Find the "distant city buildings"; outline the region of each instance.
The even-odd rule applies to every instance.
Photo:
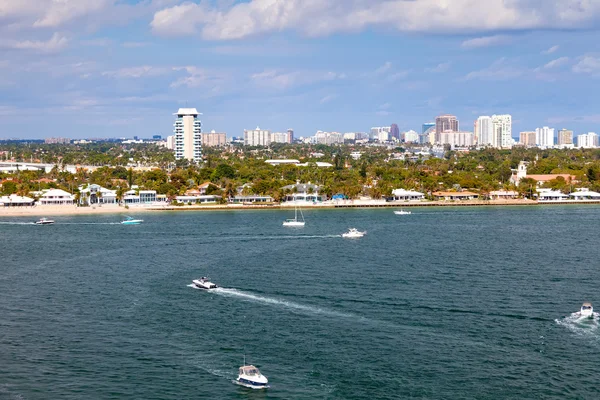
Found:
[[[513,145],[512,130],[512,116],[507,114],[503,115],[493,115],[491,119],[492,119],[493,130],[492,135],[492,146],[498,148],[510,149]]]
[[[520,132],[519,139],[519,144],[520,144],[526,147],[535,147],[536,145],[536,132],[534,131],[523,131],[525,132]]]
[[[249,146],[262,146],[266,147],[270,145],[271,141],[271,132],[268,130],[263,130],[258,127],[253,130],[244,130],[244,145]]]
[[[55,137],[57,138],[51,137],[53,138],[47,138],[44,140],[45,144],[68,144],[70,143],[70,139],[69,138]]]
[[[372,127],[370,131],[370,136],[371,138],[380,142],[386,142],[391,140],[392,134],[391,136],[392,127],[390,126],[386,126],[382,127]]]
[[[556,143],[560,146],[572,145],[573,143],[573,131],[564,128],[559,131],[558,136],[558,143]]]
[[[404,138],[404,142],[409,143],[418,143],[419,141],[419,134],[413,130],[408,131],[403,133]]]
[[[348,132],[343,134],[343,139],[346,140],[352,141],[363,140],[368,140],[369,136],[367,133],[359,132]]]
[[[550,128],[546,126],[541,128],[536,128],[536,145],[541,148],[552,148],[554,145],[554,135],[555,131],[554,128]]]
[[[493,140],[493,129],[492,118],[489,116],[480,116],[475,122],[475,129],[477,140],[478,145],[483,146],[491,146],[495,147]]]
[[[587,134],[578,135],[577,138],[577,147],[580,148],[594,148],[598,147],[599,142],[598,139],[598,135],[595,133],[591,132]]]
[[[344,136],[340,133],[336,132],[331,132],[317,131],[315,135],[315,143],[318,144],[332,145],[339,144],[343,144],[344,140]]]
[[[396,123],[392,123],[390,127],[390,136],[395,139],[400,140],[400,131],[398,126]]]
[[[213,130],[209,133],[202,133],[202,145],[205,147],[221,147],[226,145],[227,143],[226,133],[216,132]]]
[[[450,145],[452,148],[457,147],[469,147],[474,145],[474,136],[472,132],[457,132],[446,130],[440,134],[440,144],[445,145]]]
[[[459,122],[456,116],[447,114],[436,117],[435,143],[441,143],[441,134],[446,131],[453,132],[459,132]]]
[[[177,117],[174,124],[174,148],[176,160],[186,159],[191,161],[198,162],[202,161],[202,147],[201,122],[197,117],[201,114],[194,108],[180,108],[176,114]]]
[[[430,122],[428,123],[424,123],[422,126],[422,130],[420,135],[419,136],[419,143],[421,144],[425,144],[429,143],[433,144],[435,141],[435,137],[436,123],[434,122]]]

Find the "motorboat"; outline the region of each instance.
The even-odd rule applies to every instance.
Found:
[[[298,208],[299,207],[295,206],[295,217],[292,219],[287,219],[283,222],[283,226],[294,227],[304,227],[305,225],[304,217],[303,216],[302,211],[300,208],[300,213],[301,219],[298,219]]]
[[[348,232],[342,234],[342,237],[347,238],[360,238],[366,235],[366,231],[362,232],[359,231],[355,228],[350,228]]]
[[[132,217],[127,216],[121,223],[121,224],[126,225],[137,225],[142,223],[144,221],[140,219],[135,219]]]
[[[411,213],[411,211],[407,211],[400,209],[402,210],[398,210],[394,211],[394,214],[399,215],[410,215]]]
[[[194,280],[193,279],[193,283],[197,288],[206,290],[213,289],[217,288],[217,285],[209,281],[207,277],[202,277],[202,278]]]
[[[34,223],[37,225],[45,225],[54,224],[55,222],[56,221],[43,217],[45,218],[40,218],[39,220]]]
[[[258,368],[252,365],[245,365],[245,361],[243,366],[239,368],[239,373],[238,378],[234,382],[242,386],[247,387],[253,389],[262,389],[269,388],[268,381],[267,377],[261,374]]]
[[[593,311],[593,307],[591,303],[587,302],[584,302],[582,306],[580,312],[580,313],[582,317],[593,318],[594,316]]]

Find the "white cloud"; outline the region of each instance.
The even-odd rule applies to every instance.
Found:
[[[586,56],[580,57],[578,63],[574,65],[572,69],[574,73],[579,73],[590,74],[593,76],[600,76],[600,57],[596,57],[591,55],[584,55]]]
[[[549,62],[542,67],[544,69],[551,69],[558,68],[568,63],[569,61],[569,57],[560,57]]]
[[[324,104],[330,102],[338,97],[336,94],[329,94],[320,99],[320,104]]]
[[[162,75],[167,73],[171,70],[163,67],[143,66],[139,66],[135,67],[127,67],[112,71],[106,71],[101,74],[104,76],[116,78],[134,78],[134,79],[146,77],[150,77]]]
[[[38,40],[21,40],[23,41],[9,40],[5,39],[0,41],[0,47],[19,50],[27,50],[46,53],[58,52],[66,47],[69,41],[66,37],[61,35],[58,33],[54,33],[52,37],[46,41]]]
[[[359,32],[371,27],[391,29],[404,32],[468,33],[538,29],[588,29],[597,25],[600,18],[600,5],[599,1],[563,0],[422,0],[415,1],[398,0],[251,0],[239,3],[225,2],[214,8],[209,2],[187,3],[165,8],[155,14],[151,25],[154,32],[161,35],[180,35],[199,34],[206,40],[230,40],[268,33],[286,31],[297,31],[306,36],[314,37],[343,32]]]
[[[292,87],[317,83],[320,82],[339,80],[345,79],[347,77],[344,73],[311,71],[282,71],[274,69],[268,69],[261,72],[251,75],[251,81],[258,86],[279,90],[287,89]]]
[[[505,57],[497,60],[488,67],[480,70],[470,72],[462,79],[467,81],[476,79],[485,80],[506,80],[519,77],[525,74],[526,70],[511,65]]]
[[[451,62],[444,62],[446,63],[441,63],[434,67],[425,68],[425,72],[434,73],[441,73],[445,72],[449,70],[452,64]]]
[[[495,46],[504,45],[510,43],[511,39],[509,36],[503,35],[496,35],[492,36],[489,36],[470,39],[462,42],[461,47],[467,49],[473,49],[478,48]]]
[[[379,75],[384,73],[390,70],[392,66],[392,63],[388,61],[381,66],[375,70],[375,74]]]
[[[123,44],[122,42],[122,47],[129,48],[137,48],[149,46],[151,44],[148,42],[124,42]]]
[[[554,45],[546,50],[542,51],[542,54],[546,54],[546,55],[555,53],[559,48],[559,46],[558,45]]]

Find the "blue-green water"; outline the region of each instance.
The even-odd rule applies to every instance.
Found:
[[[572,314],[587,300],[600,304],[599,236],[600,207],[559,207],[414,209],[411,216],[395,216],[391,210],[351,210],[305,211],[307,226],[303,229],[282,228],[281,221],[291,213],[276,211],[145,213],[143,226],[119,226],[120,216],[57,217],[55,226],[24,225],[25,218],[4,218],[0,228],[0,399],[398,399],[403,398],[450,399],[599,398],[600,330],[595,322],[577,322]],[[266,391],[254,391],[232,384],[245,351],[248,361],[260,367],[273,386]],[[207,275],[224,289],[209,293],[189,287],[192,279]],[[352,226],[369,232],[363,239],[349,241],[338,236]]]

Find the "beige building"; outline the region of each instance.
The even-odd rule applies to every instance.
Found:
[[[174,148],[176,160],[185,159],[196,162],[202,161],[202,155],[201,151],[202,147],[201,122],[197,117],[201,114],[194,108],[180,108],[176,114],[177,118],[174,124]]]
[[[558,133],[558,145],[572,145],[573,143],[573,132],[572,130],[568,130],[563,128]]]
[[[446,131],[459,132],[459,122],[456,116],[452,115],[444,114],[446,115],[441,115],[437,117],[435,122],[436,124],[435,137],[436,143],[441,143],[441,134]]]
[[[440,138],[440,144],[444,145],[448,144],[453,147],[469,147],[474,145],[474,136],[472,132],[456,132],[448,130],[441,133]]]
[[[536,132],[534,131],[523,131],[525,132],[520,132],[519,139],[519,143],[524,146],[527,147],[535,147],[536,145]]]
[[[205,147],[220,147],[225,146],[227,142],[226,133],[215,132],[213,129],[210,133],[202,133],[202,145]]]
[[[253,130],[244,130],[244,145],[249,146],[269,146],[271,142],[271,132],[268,130],[263,130],[258,127]]]

